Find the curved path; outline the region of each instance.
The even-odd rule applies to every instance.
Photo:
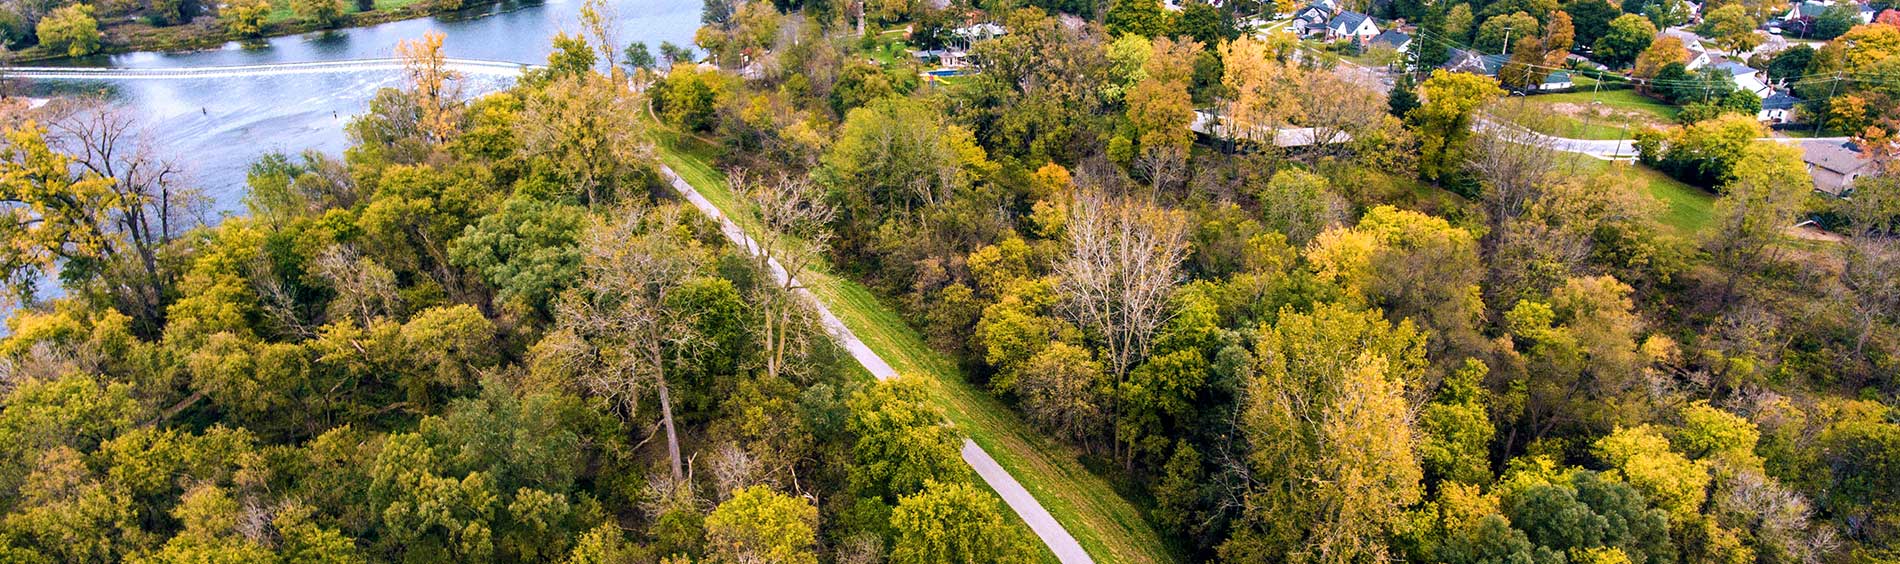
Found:
[[[989,485],[1049,548],[1062,564],[1093,564],[1093,560],[1068,531],[1015,479],[975,442],[965,438],[960,454],[982,480]],[[818,314],[822,325],[843,348],[878,380],[885,380],[899,376],[897,372],[860,339],[809,290],[802,286],[791,283],[797,296]],[[726,237],[749,253],[760,253],[757,243],[718,208],[666,165],[660,164],[659,169],[671,186],[700,211],[720,224],[721,230]],[[787,282],[787,273],[775,259],[768,262],[775,279],[781,283]]]
[[[1596,140],[1565,138],[1534,132],[1515,124],[1497,122],[1487,118],[1479,118],[1473,129],[1508,128],[1514,130],[1513,134],[1559,151],[1581,154],[1604,160],[1614,160],[1635,159],[1638,154],[1633,139],[1609,140]],[[1848,141],[1850,137],[1822,137],[1806,138],[1784,137],[1758,137],[1756,141],[1764,141],[1799,145],[1811,142],[1838,143]]]
[[[82,67],[0,67],[0,76],[12,78],[75,80],[168,80],[310,74],[392,71],[404,69],[403,60],[394,58],[381,58],[231,66],[156,68]],[[463,74],[505,77],[517,77],[527,70],[541,66],[490,60],[446,58],[446,68]]]

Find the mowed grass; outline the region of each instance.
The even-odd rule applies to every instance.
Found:
[[[1614,139],[1625,138],[1646,125],[1660,126],[1672,124],[1681,109],[1626,90],[1586,91],[1527,96],[1520,99],[1535,115],[1549,117],[1545,119],[1528,120],[1525,125],[1544,134],[1577,139]]]
[[[1571,155],[1580,170],[1589,171],[1612,171],[1626,177],[1632,177],[1643,183],[1651,196],[1663,202],[1667,207],[1660,220],[1685,238],[1696,235],[1712,223],[1715,195],[1705,190],[1689,185],[1651,168],[1635,163],[1614,163],[1580,155]]]
[[[1107,480],[1088,471],[1080,461],[1080,451],[1038,434],[1016,414],[984,390],[970,384],[953,362],[930,348],[906,320],[865,286],[830,272],[828,265],[820,264],[802,280],[838,318],[900,374],[922,379],[936,403],[959,429],[987,451],[1047,509],[1098,563],[1157,563],[1178,561],[1138,507],[1118,494]],[[749,233],[758,233],[761,227],[730,190],[722,173],[710,165],[709,150],[695,140],[657,131],[660,159]],[[1039,542],[1045,562],[1055,561],[1045,545]]]

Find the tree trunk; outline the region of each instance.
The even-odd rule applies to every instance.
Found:
[[[662,420],[666,435],[668,452],[672,476],[675,481],[684,479],[678,438],[676,433],[669,388],[665,376],[657,378],[658,392],[662,410]]]

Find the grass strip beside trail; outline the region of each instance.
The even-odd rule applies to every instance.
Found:
[[[1642,184],[1649,195],[1663,202],[1666,208],[1658,219],[1683,237],[1693,238],[1712,223],[1714,214],[1713,206],[1716,196],[1708,191],[1682,182],[1654,169],[1635,163],[1615,163],[1578,155],[1571,155],[1572,161],[1582,170],[1593,171],[1617,170],[1621,175],[1634,178]]]
[[[1035,433],[1026,422],[984,390],[970,384],[952,361],[930,348],[904,318],[863,285],[832,273],[826,264],[819,264],[800,278],[839,319],[898,372],[923,378],[935,402],[964,433],[987,451],[1051,513],[1098,563],[1164,563],[1178,560],[1136,505],[1123,498],[1105,479],[1088,471],[1080,461],[1078,450]],[[709,150],[694,140],[656,130],[660,159],[749,233],[759,234],[761,227],[729,190],[722,173],[710,165]],[[1054,561],[1044,546],[1044,560]]]

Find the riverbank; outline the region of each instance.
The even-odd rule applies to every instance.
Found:
[[[260,34],[251,38],[230,33],[213,16],[202,16],[188,23],[172,26],[152,26],[141,18],[129,17],[100,22],[102,39],[99,51],[89,56],[112,55],[142,51],[175,52],[213,49],[234,41],[262,42],[272,38],[309,33],[342,31],[348,29],[485,8],[498,4],[503,0],[375,0],[372,10],[358,11],[354,1],[346,0],[344,13],[337,22],[325,26],[300,20],[290,7],[289,0],[271,0],[272,8],[266,17]],[[47,62],[69,58],[64,51],[47,49],[37,45],[8,54],[6,61],[12,63]]]

